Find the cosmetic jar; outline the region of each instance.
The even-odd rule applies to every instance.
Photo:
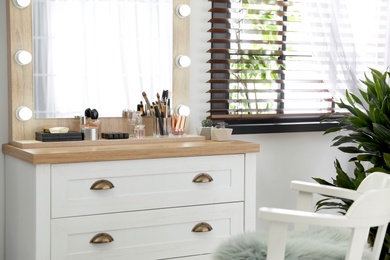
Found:
[[[84,138],[82,139],[87,140],[98,140],[99,138],[99,132],[97,127],[84,127],[82,130],[83,136]]]

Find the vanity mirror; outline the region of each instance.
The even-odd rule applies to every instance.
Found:
[[[40,98],[33,96],[36,94],[33,77],[33,73],[34,63],[37,67],[35,57],[36,53],[33,49],[32,8],[33,4],[30,4],[23,8],[14,4],[14,0],[7,0],[8,44],[9,92],[9,138],[11,142],[17,140],[29,140],[35,138],[35,132],[41,129],[45,126],[68,126],[71,128],[79,122],[73,118],[48,118],[57,116],[39,116],[45,119],[39,119],[34,116],[31,120],[25,121],[18,120],[15,113],[19,107],[24,106],[32,109],[35,116],[35,110],[34,99],[39,100]],[[169,13],[173,18],[171,20],[173,24],[172,49],[170,60],[166,62],[170,68],[171,83],[171,87],[162,87],[162,89],[167,89],[172,88],[174,95],[173,105],[188,103],[189,68],[182,66],[182,62],[178,61],[178,57],[183,57],[188,58],[189,52],[189,18],[187,17],[189,13],[189,0],[172,0],[171,9]],[[16,60],[15,54],[22,50],[32,54],[32,62],[25,65],[20,65]],[[109,114],[107,120],[113,124],[117,124],[118,119]],[[141,92],[134,89],[134,95],[139,95],[136,100],[142,100]],[[156,95],[155,90],[151,90],[150,95]],[[73,102],[74,99],[70,98],[67,102]],[[65,55],[71,50],[64,50]],[[110,86],[107,86],[107,91],[110,91]],[[78,93],[72,93],[76,98]],[[105,109],[100,107],[99,112]],[[150,91],[148,90],[142,89],[142,91]],[[131,107],[121,107],[122,109]],[[41,0],[31,0],[34,1],[43,1]],[[120,116],[120,110],[117,115]],[[131,83],[129,88],[132,89]]]

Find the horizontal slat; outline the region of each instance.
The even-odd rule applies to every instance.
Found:
[[[241,55],[234,55],[220,54],[221,57],[215,57],[207,61],[207,63],[214,64],[295,64],[299,68],[308,64],[313,65],[324,64],[324,62],[328,62],[329,57],[323,56],[318,56],[314,58],[307,56],[284,56],[285,60],[281,60],[259,59],[241,59],[237,58]],[[230,56],[230,59],[222,57],[222,55],[226,56]]]
[[[213,58],[207,61],[207,63],[214,64],[255,64],[270,65],[270,67],[266,67],[271,70],[271,66],[277,66],[279,69],[279,66],[295,66],[296,69],[300,68],[304,68],[307,70],[311,70],[312,66],[318,65],[317,61],[315,60],[309,60],[304,58],[306,57],[299,57],[299,59],[289,60],[247,60],[231,59]],[[297,64],[302,61],[305,63],[301,64]]]
[[[318,111],[317,113],[311,112],[313,113],[290,113],[286,114],[280,113],[268,114],[262,113],[264,114],[212,114],[210,115],[210,119],[215,120],[246,120],[267,119],[276,118],[280,119],[293,118],[301,118],[324,119],[329,118],[330,114],[331,116],[332,111]],[[212,111],[207,111],[210,112]]]
[[[314,102],[312,101],[319,102],[328,102],[332,103],[334,100],[331,98],[316,98],[318,99],[307,97],[300,97],[302,98],[288,99],[277,99],[279,98],[273,99],[269,98],[269,99],[262,98],[256,99],[212,99],[206,102],[209,103],[226,103],[224,104],[233,103],[269,103],[273,102],[277,103],[296,102],[309,102],[307,101]]]
[[[276,79],[270,80],[250,79],[211,79],[206,83],[238,83],[236,82],[245,83],[281,83],[279,84],[285,83],[283,84],[290,83],[323,83],[323,80],[319,79],[294,79],[288,80]]]
[[[207,73],[229,74],[234,73],[248,74],[258,73],[256,74],[267,73],[289,75],[290,73],[290,75],[294,74],[294,76],[298,75],[298,73],[307,75],[309,71],[310,72],[314,72],[317,73],[317,68],[312,68],[312,69],[305,67],[299,67],[301,68],[290,66],[292,67],[287,70],[288,69],[282,69],[279,67],[278,69],[266,68],[258,68],[254,69],[252,65],[251,68],[233,69],[210,69]]]
[[[218,93],[222,94],[235,93],[279,93],[298,92],[302,92],[306,93],[315,92],[324,92],[329,93],[329,89],[212,89],[207,91],[207,93]]]
[[[249,55],[270,56],[301,56],[312,57],[311,53],[306,52],[292,51],[269,50],[259,50],[239,49],[233,49],[217,48],[213,48],[206,51],[209,53],[220,53],[224,54],[241,55]]]
[[[232,79],[235,83],[248,82],[245,80],[277,80],[282,79],[288,81],[297,81],[302,82],[302,79],[311,80],[307,83],[313,83],[322,84],[323,82],[321,74],[317,70],[321,68],[319,67],[308,68],[309,65],[300,68],[292,66],[288,69],[276,68],[267,68],[260,65],[255,65],[242,65],[236,69],[212,69],[206,72],[209,73],[213,73],[212,78],[222,80]],[[214,82],[215,83],[229,83],[224,81]]]
[[[290,21],[274,20],[270,19],[270,20],[250,19],[230,18],[213,18],[208,21],[210,23],[233,24],[231,23],[236,24],[241,23],[239,24],[256,25],[260,24],[265,25],[274,25],[285,26],[294,25],[300,22],[295,21]]]
[[[225,13],[230,14],[230,9],[228,8],[216,7],[214,7],[210,9],[209,12],[214,13]]]
[[[246,39],[239,39],[241,40],[234,38],[235,39],[227,38],[217,38],[213,37],[213,38],[208,40],[209,43],[214,43],[227,44],[226,48],[229,48],[229,44],[237,44],[239,43],[244,44],[265,45],[275,46],[280,45],[285,45],[297,47],[296,46],[312,47],[312,44],[315,44],[317,46],[322,46],[326,47],[327,45],[323,42],[319,41],[313,41],[317,39],[310,39],[310,41],[307,39],[302,39],[298,41],[294,41],[289,39],[285,40],[268,40]],[[386,46],[380,42],[374,41],[371,43],[376,45],[374,46]],[[353,47],[352,44],[351,47]]]
[[[307,42],[307,39],[301,37],[307,37],[308,35],[304,33],[293,30],[280,31],[276,30],[264,30],[256,29],[234,28],[222,28],[216,27],[218,28],[210,28],[207,32],[229,35],[233,34],[236,35],[247,35],[245,36],[253,35],[253,40],[258,40],[254,38],[259,35],[268,36],[272,36],[276,37],[277,36],[282,37],[280,36],[293,37],[299,37],[302,42]],[[311,42],[316,43],[323,37],[329,37],[331,36],[330,32],[313,32],[309,33],[310,37],[314,37],[314,39],[311,39]],[[352,33],[343,33],[343,40],[349,40],[353,43],[353,37]],[[281,42],[282,38],[276,40]],[[385,38],[385,35],[382,35],[382,38]],[[294,41],[297,43],[299,41]]]
[[[258,69],[255,70],[251,69],[244,69],[246,70],[240,69],[212,69],[206,72],[209,73],[222,73],[226,74],[235,73],[256,73],[267,72],[275,74],[285,74],[283,70],[272,70],[266,69],[262,70]]]
[[[278,41],[260,40],[242,40],[238,41],[237,39],[217,38],[212,38],[214,39],[211,39],[207,42],[214,43],[220,43],[227,44],[236,43],[236,44],[240,42],[240,43],[259,44],[279,45],[283,44],[287,44],[287,42],[285,41]],[[295,43],[290,43],[293,44]]]
[[[222,33],[226,34],[231,33],[237,34],[235,33],[248,34],[258,34],[263,35],[284,36],[289,34],[290,33],[295,33],[292,31],[288,31],[268,30],[253,30],[247,29],[225,28],[212,28],[208,30],[208,32],[213,33]]]
[[[209,60],[208,59],[207,63],[212,63],[229,64],[234,63],[239,64],[237,63],[247,64],[245,63],[252,64],[269,64],[271,63],[280,65],[285,64],[285,61],[279,60],[248,60],[230,59],[219,59],[213,58]]]
[[[307,108],[287,109],[282,109],[278,108],[274,109],[270,108],[271,109],[260,109],[262,108],[254,109],[214,109],[207,111],[215,115],[221,115],[225,114],[226,116],[231,115],[266,115],[287,114],[302,113],[302,111],[306,111],[308,113],[331,113],[335,111],[336,110],[330,107],[318,108],[317,109],[313,108],[309,108],[305,107]]]
[[[264,15],[269,15],[271,14],[277,17],[295,17],[295,13],[293,12],[287,12],[279,10],[268,10],[261,7],[253,7],[255,8],[251,8],[248,12],[251,14]],[[214,13],[226,13],[234,15],[240,15],[243,10],[246,10],[246,8],[239,7],[237,8],[230,8],[218,7],[214,7],[209,10],[209,12]]]
[[[269,5],[287,6],[291,6],[295,4],[295,3],[299,3],[299,1],[282,1],[284,0],[278,1],[270,0],[266,2]],[[209,0],[209,2],[218,3],[237,3],[236,1],[226,0]]]

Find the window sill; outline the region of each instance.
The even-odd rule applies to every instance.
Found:
[[[308,123],[287,123],[253,124],[229,124],[228,128],[233,128],[233,135],[244,134],[253,134],[272,133],[276,133],[299,132],[305,132],[324,131],[330,128],[338,125],[338,123],[327,123],[312,122]]]

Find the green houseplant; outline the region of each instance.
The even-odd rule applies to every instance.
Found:
[[[208,119],[203,119],[201,123],[202,127],[212,127],[213,125],[213,124],[212,120]]]
[[[213,121],[209,119],[205,119],[201,121],[201,127],[198,127],[197,130],[198,135],[204,136],[206,140],[210,140],[211,138],[211,133],[213,126]]]
[[[333,139],[333,146],[337,147],[341,151],[353,155],[349,162],[354,164],[354,168],[353,176],[349,176],[342,168],[340,162],[336,159],[335,163],[336,173],[336,177],[331,182],[318,178],[313,178],[317,183],[351,189],[357,189],[363,179],[369,174],[376,171],[390,173],[390,88],[386,81],[390,78],[390,72],[381,72],[371,68],[371,79],[366,76],[362,81],[367,89],[359,89],[362,99],[352,93],[346,91],[346,103],[342,100],[337,103],[338,107],[347,109],[350,113],[337,119],[330,119],[326,121],[338,122],[338,126],[328,129],[324,134],[328,134],[337,132],[342,133]],[[325,197],[316,204],[317,210],[324,209],[335,209],[344,214],[353,201]],[[380,259],[390,259],[389,249],[390,247],[390,229],[388,228]],[[376,230],[373,228],[370,233],[369,242],[374,238]],[[366,168],[362,165],[368,165]]]

